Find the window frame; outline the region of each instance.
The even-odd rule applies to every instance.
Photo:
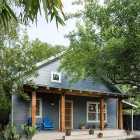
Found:
[[[40,102],[40,115],[38,117],[36,114],[36,118],[42,118],[42,98],[36,98],[36,102],[38,99]],[[32,110],[32,101],[31,99],[30,106],[30,116],[32,116],[32,112],[31,114]]]
[[[61,83],[61,73],[53,71],[51,71],[51,82],[57,83]],[[53,74],[55,74],[59,75],[59,80],[54,80],[53,78]]]
[[[38,99],[40,102],[40,115],[37,116],[36,114],[36,118],[42,118],[42,98],[36,98],[36,102]]]
[[[99,115],[98,106],[100,103],[101,102],[92,102],[88,101],[87,104],[87,123],[96,122],[100,122],[100,119],[98,113]],[[90,104],[96,104],[96,112],[92,112],[95,113],[96,113],[96,120],[88,120],[88,116],[89,110],[88,111],[89,105]],[[107,122],[107,103],[103,103],[105,104],[105,108],[104,112],[105,114],[105,118],[104,122]]]

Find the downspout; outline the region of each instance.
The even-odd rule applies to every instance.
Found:
[[[131,123],[132,129],[131,129],[133,132],[133,109],[131,109]]]
[[[118,99],[116,99],[116,127],[118,130]]]
[[[13,126],[13,96],[12,94],[11,101],[11,123]]]

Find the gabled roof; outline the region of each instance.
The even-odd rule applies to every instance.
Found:
[[[37,63],[36,65],[39,69],[40,68],[56,60],[61,58],[65,53],[65,51],[64,51],[60,53],[47,59]]]

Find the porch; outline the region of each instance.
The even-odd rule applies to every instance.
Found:
[[[57,102],[56,106],[58,106],[57,111],[57,113],[59,108],[59,116],[58,113],[56,117],[60,119],[54,122],[58,124],[59,121],[59,128],[61,132],[65,132],[65,130],[70,129],[77,129],[78,124],[83,123],[88,124],[86,125],[92,124],[93,126],[94,120],[93,122],[93,117],[95,117],[96,121],[94,122],[98,122],[98,127],[99,125],[100,130],[104,130],[105,122],[115,123],[114,124],[116,125],[114,127],[110,127],[110,123],[109,126],[110,128],[117,129],[123,129],[122,108],[123,110],[122,104],[123,106],[122,99],[128,98],[128,96],[117,93],[107,92],[102,93],[90,91],[83,91],[79,90],[65,89],[50,87],[39,87],[35,90],[28,86],[24,87],[25,91],[30,91],[31,97],[31,110],[32,124],[36,124],[36,102],[37,96],[42,94],[44,96],[43,99],[48,96],[48,100],[50,94],[53,98],[57,96]],[[108,111],[104,110],[107,108],[105,106],[107,99],[108,101]],[[96,113],[97,114],[94,113],[93,106],[94,108],[93,103],[95,103]],[[76,108],[74,114],[73,111],[73,106],[78,107],[78,106],[81,108]],[[72,104],[68,104],[68,106],[66,106],[69,99],[70,99]],[[83,111],[84,109],[84,114],[80,114],[79,110]],[[92,117],[89,117],[87,110],[89,110],[89,114],[91,113]],[[84,102],[79,102],[78,100],[83,100],[88,99]],[[67,108],[70,112],[70,114],[66,114]],[[68,115],[70,119],[66,121],[66,119]],[[109,113],[109,117],[105,115],[105,114]],[[80,116],[84,117],[80,120],[79,118]],[[73,127],[73,124],[76,124],[76,127]],[[113,100],[114,100],[112,104],[109,103]],[[73,100],[75,103],[75,105],[73,105]],[[70,105],[72,108],[67,107]],[[72,123],[74,119],[75,123]],[[113,108],[114,112],[111,111]],[[76,122],[79,120],[81,122]],[[92,105],[92,108],[89,107]],[[84,104],[84,106],[81,105]],[[55,115],[54,113],[53,116]],[[112,119],[113,116],[113,121]]]
[[[42,131],[38,133],[38,134],[34,136],[32,140],[90,140],[88,139],[95,140],[99,140],[97,139],[102,140],[124,140],[132,138],[134,138],[134,133],[131,134],[133,135],[127,135],[125,130],[121,130],[113,129],[107,128],[109,129],[106,129],[102,131],[101,131],[98,129],[97,128],[94,132],[94,135],[89,135],[89,129],[82,130],[78,129],[74,130],[71,131],[71,136],[65,136],[65,132],[53,131],[48,131],[46,132]],[[104,133],[103,134],[103,138],[98,138],[99,131],[100,132]]]

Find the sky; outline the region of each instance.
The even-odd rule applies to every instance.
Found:
[[[42,16],[39,15],[38,18],[37,25],[34,23],[29,25],[31,26],[27,28],[27,31],[30,39],[33,40],[37,38],[43,42],[46,42],[52,45],[60,45],[69,46],[70,41],[66,38],[64,38],[64,35],[68,34],[71,31],[75,29],[75,19],[71,19],[67,21],[65,21],[66,26],[61,26],[60,24],[58,30],[56,26],[55,20],[51,21],[53,22],[47,23],[47,22],[45,18],[44,12],[42,12]],[[72,5],[72,1],[74,0],[62,0],[63,5],[63,9],[64,13],[75,12],[82,8],[80,7],[82,6],[78,6]],[[99,0],[102,1],[104,0]]]

